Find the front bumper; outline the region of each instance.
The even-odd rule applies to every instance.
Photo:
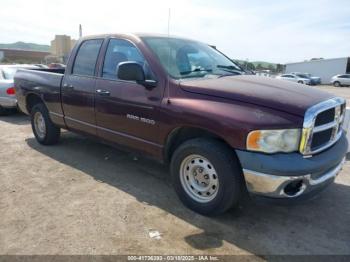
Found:
[[[16,108],[17,106],[17,101],[16,97],[0,97],[0,106],[6,108]]]
[[[311,79],[310,82],[311,85],[316,85],[321,84],[321,80],[319,79]]]
[[[327,150],[308,158],[304,158],[300,153],[278,154],[271,155],[238,150],[236,151],[241,163],[248,191],[252,194],[275,198],[293,198],[319,191],[318,189],[322,188],[331,183],[340,171],[345,161],[345,157],[348,147],[348,143],[344,133],[337,143]]]

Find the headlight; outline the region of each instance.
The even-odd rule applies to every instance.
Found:
[[[247,150],[258,151],[267,153],[286,152],[290,152],[297,151],[299,148],[301,129],[286,129],[282,130],[256,130],[249,133],[247,139]]]

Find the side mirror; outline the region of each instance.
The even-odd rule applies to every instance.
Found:
[[[136,81],[136,82],[145,80],[145,76],[144,71],[141,65],[136,62],[131,61],[127,61],[127,62],[120,62],[117,68],[117,75],[118,79],[129,81]]]
[[[117,68],[117,75],[118,79],[129,81],[135,81],[140,84],[146,87],[147,88],[152,88],[156,87],[157,83],[156,81],[152,80],[146,80],[145,75],[143,68],[139,63],[133,61],[129,61],[125,62],[120,62]]]

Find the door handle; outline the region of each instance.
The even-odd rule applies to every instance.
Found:
[[[110,92],[106,90],[98,89],[97,88],[96,92],[98,95],[103,96],[110,96]]]
[[[73,90],[74,88],[74,86],[70,84],[64,84],[63,87],[68,90]]]

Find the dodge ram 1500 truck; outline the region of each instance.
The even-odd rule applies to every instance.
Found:
[[[14,79],[19,108],[31,116],[32,129],[38,142],[45,145],[58,143],[61,128],[98,138],[104,142],[138,152],[169,164],[175,190],[184,204],[199,213],[209,215],[221,213],[237,205],[244,192],[269,198],[287,199],[297,199],[312,195],[331,184],[343,165],[348,143],[342,127],[345,111],[345,100],[322,91],[290,82],[244,74],[239,67],[219,51],[203,43],[181,38],[144,34],[113,34],[87,37],[80,39],[72,51],[65,70],[19,70]]]

